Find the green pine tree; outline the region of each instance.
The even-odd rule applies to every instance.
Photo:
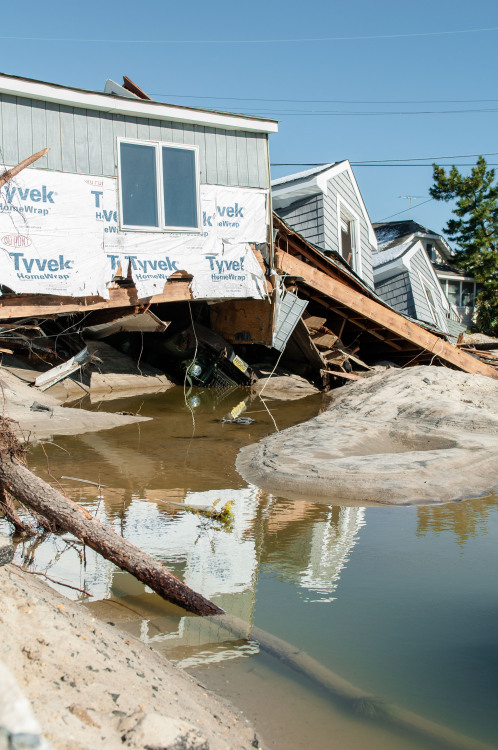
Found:
[[[430,189],[430,194],[434,199],[445,201],[456,200],[456,207],[452,210],[455,218],[451,218],[443,231],[458,245],[454,259],[456,264],[466,273],[474,277],[481,287],[476,301],[477,307],[477,328],[482,332],[498,335],[498,185],[495,181],[495,169],[487,169],[485,158],[479,157],[469,176],[462,175],[454,165],[447,174],[443,167],[433,164],[433,174],[434,184]]]

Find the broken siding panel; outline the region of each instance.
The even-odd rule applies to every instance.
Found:
[[[17,97],[6,95],[1,95],[2,103],[2,159],[7,166],[16,166],[20,161],[19,156],[18,141],[17,137],[18,133],[18,127],[17,123],[18,115]]]

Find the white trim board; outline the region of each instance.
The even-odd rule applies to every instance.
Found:
[[[270,134],[278,131],[278,122],[229,113],[226,114],[133,98],[124,98],[98,92],[86,91],[34,80],[14,77],[0,74],[0,93],[71,106],[117,114],[201,125],[226,129],[249,131]]]

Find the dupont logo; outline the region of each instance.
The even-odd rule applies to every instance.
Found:
[[[103,181],[101,180],[85,180],[85,183],[90,185],[93,186],[103,186]]]
[[[27,247],[32,244],[32,240],[28,237],[21,235],[16,234],[14,235],[7,235],[2,238],[2,243],[7,246],[16,248]]]

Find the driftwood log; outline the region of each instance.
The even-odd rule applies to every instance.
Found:
[[[165,599],[192,613],[205,616],[224,613],[222,609],[191,589],[152,557],[121,537],[94,517],[82,507],[66,497],[35,475],[17,458],[5,451],[0,453],[0,484],[1,488],[24,505],[46,518],[64,532],[69,532],[121,569],[130,573]]]

